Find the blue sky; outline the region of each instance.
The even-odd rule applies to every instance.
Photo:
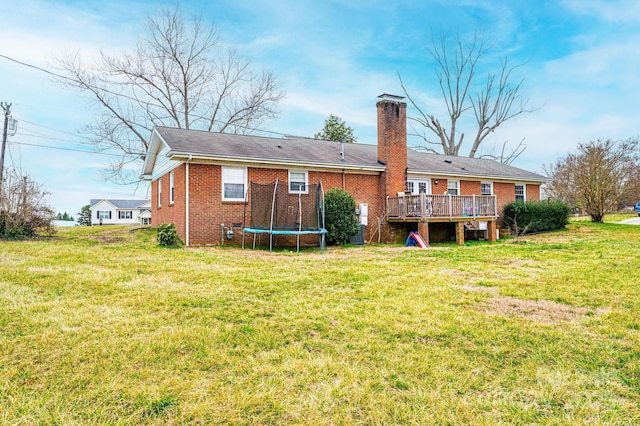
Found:
[[[266,1],[181,1],[180,6],[185,15],[197,13],[217,26],[222,44],[233,48],[256,67],[270,69],[288,95],[280,105],[281,117],[262,126],[265,130],[309,137],[322,128],[325,118],[333,112],[351,125],[360,143],[376,143],[375,101],[380,93],[401,94],[397,73],[426,110],[442,117],[444,108],[433,71],[433,63],[425,49],[434,33],[444,31],[468,36],[476,30],[483,31],[493,50],[485,59],[486,69],[495,69],[501,56],[508,55],[511,64],[522,63],[515,76],[524,79],[522,93],[538,110],[506,122],[485,145],[486,152],[509,140],[513,146],[524,138],[527,148],[513,165],[540,173],[543,166],[575,149],[578,143],[601,138],[624,139],[639,136],[640,86],[640,0],[456,0],[392,1],[365,0],[324,1],[298,0]],[[40,182],[50,192],[49,203],[57,210],[75,214],[92,198],[147,198],[146,184],[136,189],[105,182],[101,173],[110,156],[72,151],[86,149],[79,131],[99,114],[86,96],[60,86],[44,73],[0,57],[0,101],[12,103],[13,117],[19,121],[18,133],[10,138],[5,167],[14,167]],[[101,51],[112,53],[132,48],[144,30],[145,17],[175,3],[152,1],[57,1],[23,0],[0,3],[0,54],[53,71],[54,56],[79,50],[87,62]]]

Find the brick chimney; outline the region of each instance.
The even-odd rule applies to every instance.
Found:
[[[407,172],[407,144],[406,121],[406,102],[402,102],[403,97],[393,95],[383,94],[378,97],[382,99],[377,102],[378,148],[378,160],[386,165],[386,170],[383,174],[381,183],[384,191],[383,196],[397,196],[398,192],[406,190]]]

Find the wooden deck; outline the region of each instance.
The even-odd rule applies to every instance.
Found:
[[[392,222],[437,222],[450,221],[454,222],[484,220],[497,220],[496,197],[483,195],[442,195],[420,194],[418,195],[407,195],[395,197],[387,197],[386,203],[387,221]]]

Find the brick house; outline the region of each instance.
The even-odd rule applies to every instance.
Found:
[[[367,205],[368,215],[364,229],[365,240],[398,241],[406,238],[409,231],[419,231],[428,242],[454,239],[459,243],[464,242],[465,230],[474,229],[486,230],[486,238],[494,242],[503,205],[516,200],[540,200],[540,186],[547,179],[541,175],[490,160],[422,153],[407,148],[406,119],[406,104],[393,96],[377,102],[378,145],[350,144],[296,137],[272,138],[160,127],[154,128],[145,160],[142,178],[151,182],[152,225],[174,223],[182,240],[188,245],[210,245],[241,242],[246,219],[245,200],[248,183],[295,182],[301,187],[321,181],[325,191],[338,186],[354,196],[357,206]],[[229,241],[223,225],[235,231]]]

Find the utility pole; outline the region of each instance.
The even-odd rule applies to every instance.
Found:
[[[0,151],[0,196],[1,198],[3,193],[4,171],[4,163],[5,151],[7,140],[9,119],[10,115],[11,103],[2,102],[0,105],[3,109],[5,113],[4,116],[4,123],[3,132],[2,145]]]

